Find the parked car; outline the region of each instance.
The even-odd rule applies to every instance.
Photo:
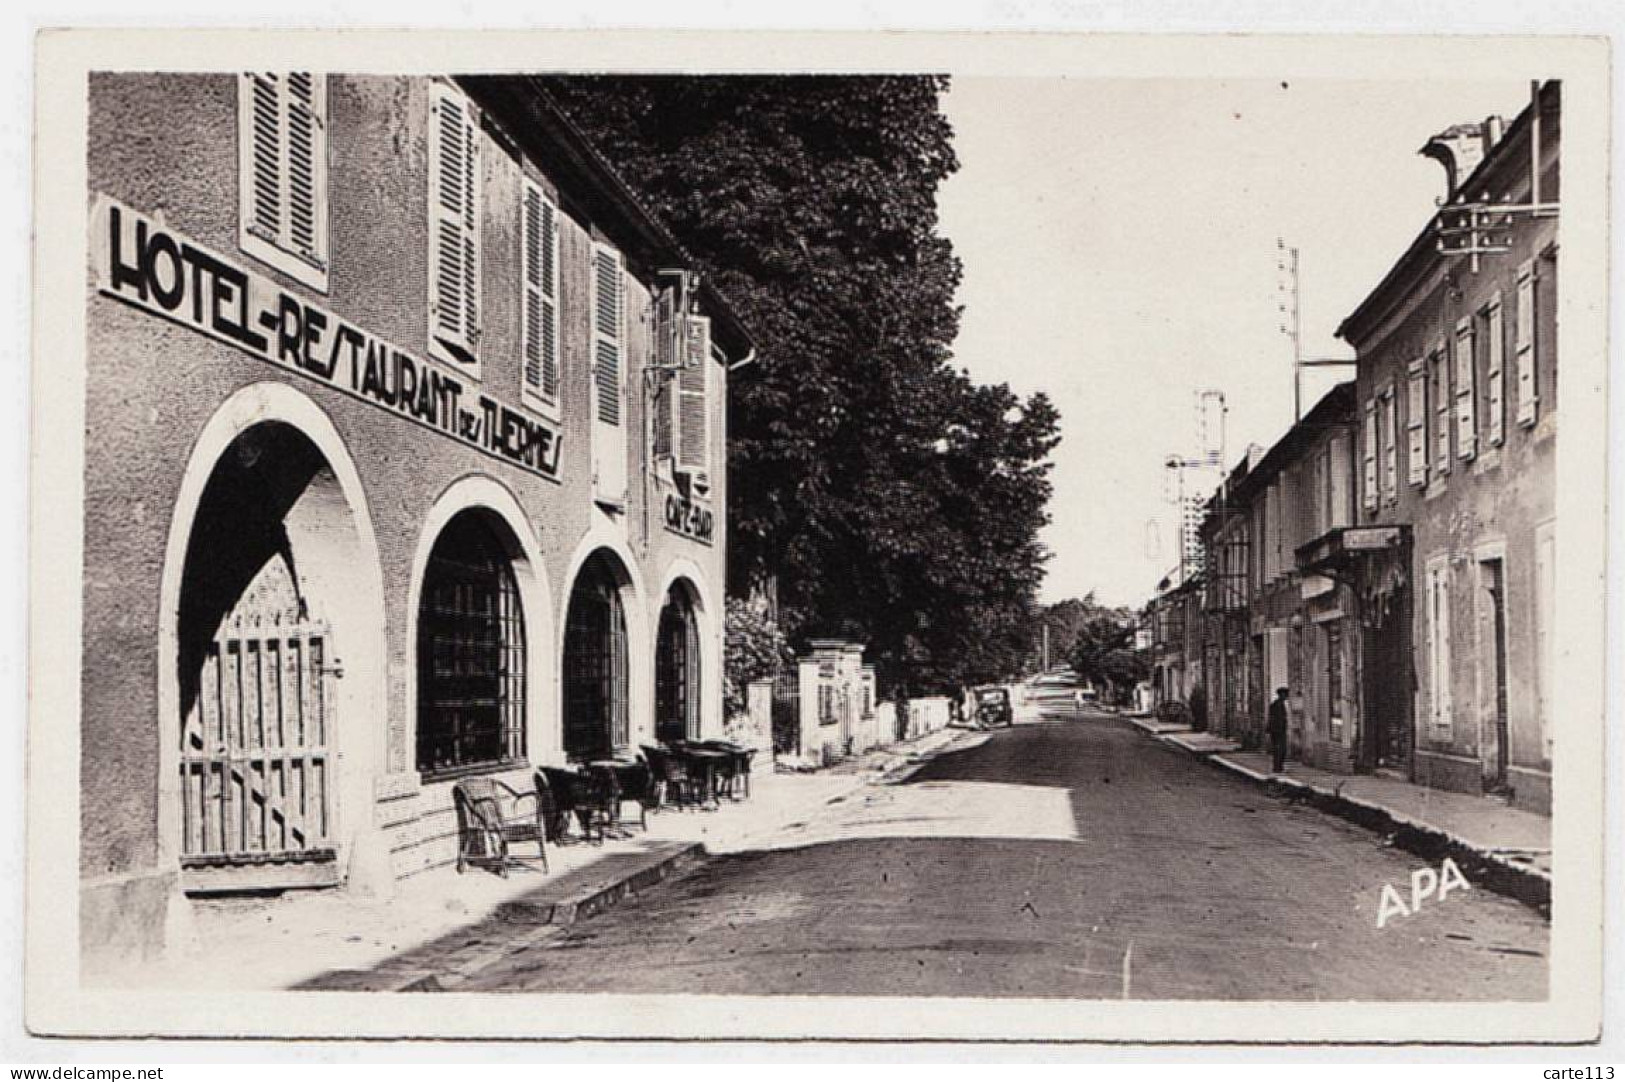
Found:
[[[975,695],[977,706],[977,721],[982,727],[1009,726],[1013,721],[1013,711],[1011,697],[1009,688],[1004,686],[989,686],[975,689]]]

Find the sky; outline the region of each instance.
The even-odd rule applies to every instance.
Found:
[[[1048,603],[1094,591],[1107,604],[1141,604],[1177,561],[1177,506],[1166,501],[1167,456],[1196,454],[1196,392],[1224,391],[1227,463],[1239,462],[1250,442],[1269,447],[1293,420],[1292,344],[1280,331],[1279,239],[1299,249],[1302,349],[1305,357],[1351,357],[1335,332],[1427,223],[1445,183],[1441,165],[1416,153],[1430,136],[1456,123],[1500,114],[1510,121],[1528,101],[1528,83],[1515,78],[1486,82],[1000,78],[960,77],[943,98],[961,168],[939,191],[940,226],[964,264],[958,303],[965,308],[954,360],[980,382],[1007,382],[1022,395],[1045,390],[1061,413],[1062,442],[1055,455],[1050,525],[1042,538],[1053,553],[1042,597]],[[1353,369],[1324,369],[1304,374],[1304,412],[1339,379],[1352,378]]]

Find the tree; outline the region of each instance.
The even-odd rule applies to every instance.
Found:
[[[937,105],[945,80],[927,76],[560,77],[546,81],[556,98],[691,252],[701,269],[741,312],[762,346],[760,363],[730,384],[729,592],[742,595],[773,581],[784,626],[793,636],[840,635],[865,641],[887,687],[903,682],[917,692],[1009,675],[1026,655],[1045,552],[1035,539],[1046,518],[1048,458],[1057,440],[1058,416],[1044,395],[1021,401],[1006,386],[980,387],[949,364],[959,316],[952,299],[961,271],[948,242],[937,234],[936,187],[957,167],[949,126]]]
[[[746,710],[745,690],[751,683],[776,677],[790,656],[787,640],[782,632],[761,607],[739,598],[729,598],[725,604],[724,713],[731,718]]]
[[[1070,664],[1080,677],[1105,686],[1114,701],[1124,701],[1135,685],[1147,678],[1149,671],[1145,658],[1133,648],[1137,621],[1133,611],[1125,608],[1108,608],[1097,603],[1092,593],[1085,598],[1074,601],[1066,611],[1069,618],[1076,620],[1076,633],[1068,653]]]

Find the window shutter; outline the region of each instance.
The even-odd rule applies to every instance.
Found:
[[[244,73],[239,80],[240,114],[241,225],[246,250],[324,290],[328,258],[327,211],[326,77],[297,72],[293,73]],[[286,264],[276,261],[270,251],[252,249],[254,240],[297,261]],[[304,267],[319,273],[314,280],[299,272]]]
[[[674,372],[676,361],[677,314],[676,310],[678,290],[672,286],[661,290],[655,301],[654,361],[655,379],[652,411],[654,453],[657,459],[674,458],[674,415],[677,399]]]
[[[1452,403],[1450,389],[1448,354],[1444,343],[1440,343],[1429,356],[1432,378],[1432,403],[1434,419],[1435,461],[1435,471],[1441,475],[1447,474],[1451,468],[1451,417]]]
[[[678,465],[694,473],[697,478],[704,476],[709,467],[708,382],[710,363],[710,319],[698,316],[689,316],[684,329],[684,358],[677,378],[679,430]],[[707,485],[710,478],[703,477]]]
[[[1455,389],[1456,403],[1457,455],[1464,460],[1474,458],[1477,449],[1476,406],[1477,383],[1476,378],[1475,335],[1471,318],[1465,318],[1458,323],[1456,335],[1456,380]]]
[[[524,184],[523,223],[524,274],[523,335],[525,389],[550,403],[556,401],[558,376],[558,234],[557,209],[538,185],[527,179]]]
[[[1362,463],[1363,467],[1362,486],[1362,504],[1367,509],[1375,509],[1378,504],[1377,475],[1377,465],[1376,461],[1378,440],[1375,401],[1368,401],[1365,406],[1362,440]]]
[[[1433,641],[1431,702],[1433,729],[1432,736],[1436,741],[1447,742],[1452,738],[1453,709],[1451,679],[1450,580],[1448,567],[1440,566],[1433,569],[1430,575],[1430,612]]]
[[[622,376],[624,360],[624,303],[623,264],[619,251],[604,245],[594,245],[592,261],[593,377],[593,433],[594,495],[599,502],[618,505],[624,501],[627,485],[626,439],[622,424]]]
[[[469,103],[452,88],[437,84],[433,93],[430,146],[431,340],[449,351],[454,360],[470,363],[476,361],[479,332],[479,157],[478,126]]]
[[[1408,432],[1408,483],[1418,486],[1425,485],[1427,478],[1426,416],[1426,373],[1423,361],[1419,358],[1411,363],[1408,374],[1407,426]]]
[[[1328,529],[1342,528],[1353,525],[1351,494],[1349,490],[1352,480],[1352,465],[1350,453],[1350,439],[1346,434],[1334,437],[1330,446],[1329,463],[1330,499],[1331,505]]]
[[[1533,424],[1537,417],[1538,409],[1535,363],[1535,311],[1534,264],[1526,261],[1517,271],[1517,307],[1515,315],[1515,358],[1517,389],[1517,419],[1520,424]]]
[[[1495,294],[1485,314],[1486,325],[1485,332],[1487,351],[1487,439],[1492,446],[1500,446],[1504,440],[1504,318],[1500,294]]]
[[[1397,496],[1397,398],[1391,387],[1384,392],[1385,433],[1383,438],[1385,459],[1384,466],[1384,492],[1391,498]]]

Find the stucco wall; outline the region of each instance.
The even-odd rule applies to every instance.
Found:
[[[531,573],[548,612],[526,612],[526,634],[540,639],[527,675],[532,760],[557,757],[557,660],[572,572],[600,541],[629,560],[638,595],[631,598],[633,738],[652,730],[653,633],[667,586],[679,576],[692,582],[702,605],[703,717],[707,733],[720,731],[724,475],[724,369],[713,366],[711,414],[715,543],[707,545],[664,529],[658,510],[663,494],[644,468],[648,418],[641,369],[651,350],[648,311],[652,270],[628,260],[626,385],[629,499],[624,515],[608,515],[590,499],[587,251],[602,226],[573,216],[566,192],[561,247],[560,481],[551,481],[309,378],[99,293],[92,274],[87,292],[87,422],[81,872],[87,880],[173,871],[160,808],[166,743],[178,743],[178,719],[160,716],[160,685],[176,663],[159,644],[165,560],[176,514],[194,447],[226,402],[256,383],[280,384],[325,419],[359,482],[359,509],[371,525],[378,567],[355,567],[356,575],[382,584],[381,612],[328,612],[338,645],[382,634],[379,671],[346,673],[346,681],[377,681],[376,709],[338,723],[368,728],[373,761],[341,761],[340,770],[362,773],[382,800],[420,799],[442,821],[409,842],[445,837],[445,794],[419,795],[413,762],[413,582],[431,540],[424,531],[449,493],[497,493],[515,531],[538,555]],[[428,79],[332,76],[328,81],[330,276],[326,295],[296,282],[238,248],[237,76],[100,74],[90,80],[89,194],[108,196],[421,359],[428,356],[427,130]],[[520,407],[518,160],[487,134],[483,157],[481,392]],[[413,817],[353,806],[343,809],[348,836]]]

